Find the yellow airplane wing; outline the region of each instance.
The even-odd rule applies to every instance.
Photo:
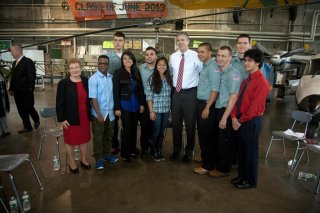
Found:
[[[185,9],[192,10],[201,9],[222,8],[228,8],[243,7],[245,4],[245,8],[258,8],[274,6],[285,6],[285,1],[283,0],[169,0],[170,2],[171,3]],[[307,2],[304,0],[287,0],[288,4],[301,4]]]

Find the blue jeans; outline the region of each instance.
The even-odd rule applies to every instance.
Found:
[[[156,118],[154,122],[153,120],[153,127],[152,131],[151,140],[150,141],[151,145],[156,146],[157,144],[156,145],[158,138],[165,136],[164,135],[164,131],[167,126],[168,121],[169,113],[156,113]]]

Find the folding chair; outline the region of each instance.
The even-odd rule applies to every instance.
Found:
[[[55,137],[56,139],[56,143],[58,154],[58,158],[61,163],[60,156],[59,141],[59,137],[63,136],[63,131],[59,126],[58,128],[57,122],[56,111],[56,107],[46,107],[48,108],[43,108],[40,110],[40,114],[42,118],[44,118],[45,121],[43,133],[41,137],[41,140],[38,153],[38,160],[40,160],[41,151],[42,149],[42,145],[44,138],[49,136],[51,137]],[[53,128],[49,128],[48,123],[48,119],[53,119],[55,123],[55,125]]]
[[[272,136],[270,141],[268,147],[265,157],[266,158],[267,158],[273,141],[282,141],[283,148],[283,152],[285,155],[285,145],[284,140],[292,141],[293,142],[297,143],[297,147],[293,158],[292,161],[291,169],[293,170],[291,172],[293,175],[294,171],[294,164],[295,164],[298,151],[304,148],[301,148],[301,143],[305,143],[304,141],[308,126],[309,123],[312,119],[312,114],[302,111],[296,111],[298,110],[291,112],[291,116],[294,121],[290,129],[290,130],[294,131],[295,126],[297,122],[302,122],[305,126],[304,132],[304,136],[302,138],[300,137],[289,135],[284,133],[284,131],[272,131]]]
[[[20,197],[16,187],[14,178],[12,174],[12,171],[21,164],[26,161],[29,162],[30,166],[31,166],[35,176],[40,186],[40,190],[44,190],[44,189],[36,171],[33,165],[33,164],[29,158],[29,154],[14,154],[12,155],[0,155],[0,171],[3,172],[7,172],[10,178],[11,183],[15,196],[17,200],[18,206],[20,210],[20,212],[24,212],[22,206],[20,199]]]
[[[0,194],[1,192],[0,197],[0,201],[5,212],[8,213],[10,212],[8,210],[5,203],[5,199],[3,199],[3,192],[2,191],[3,187],[4,186],[0,185]]]
[[[293,169],[293,173],[295,171],[298,166],[298,165],[300,162],[300,161],[306,151],[308,154],[308,150],[310,150],[316,153],[320,154],[320,145],[318,144],[306,144],[306,145],[302,151],[298,159],[298,160]],[[320,185],[320,173],[318,176],[318,179],[315,192],[317,194],[319,193]]]

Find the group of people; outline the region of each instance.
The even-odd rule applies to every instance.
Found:
[[[208,43],[203,43],[198,46],[198,57],[203,64],[200,72],[197,90],[197,96],[195,101],[197,126],[202,162],[202,166],[194,168],[194,172],[202,175],[207,173],[214,178],[218,178],[225,177],[229,175],[236,156],[236,160],[238,164],[238,177],[232,179],[231,182],[236,188],[243,189],[255,188],[257,185],[258,161],[258,142],[262,124],[262,116],[264,112],[267,96],[270,91],[270,85],[260,69],[263,63],[263,55],[261,51],[256,49],[250,49],[250,37],[244,34],[237,37],[237,42],[238,56],[232,58],[232,51],[230,47],[226,46],[221,46],[218,50],[215,61],[212,57],[212,46]],[[191,91],[187,87],[185,91]],[[186,149],[184,153],[188,153]]]
[[[119,161],[115,153],[120,149],[118,139],[118,127],[119,117],[121,121],[121,157],[123,161],[128,162],[137,157],[136,141],[137,137],[137,126],[139,120],[141,127],[141,156],[146,157],[150,148],[152,158],[157,161],[164,160],[161,150],[163,139],[164,130],[168,122],[169,113],[171,106],[172,79],[169,70],[168,60],[164,57],[157,58],[156,49],[152,47],[146,48],[146,62],[138,67],[134,54],[128,50],[124,50],[125,35],[118,31],[113,35],[114,50],[98,57],[98,70],[88,79],[81,76],[81,65],[78,59],[69,59],[69,76],[58,83],[56,102],[57,117],[63,128],[69,166],[69,170],[74,173],[80,173],[76,163],[72,157],[73,146],[80,145],[81,156],[80,165],[86,169],[91,169],[87,156],[87,144],[90,140],[90,119],[92,122],[93,150],[96,163],[95,168],[99,170],[104,169],[104,160],[113,163]]]
[[[81,76],[81,65],[79,59],[70,59],[69,64],[69,76],[59,82],[57,90],[56,105],[58,121],[63,125],[69,170],[74,173],[80,173],[76,163],[72,157],[73,146],[80,145],[81,155],[80,165],[85,169],[91,169],[87,154],[87,145],[91,138],[90,121],[92,121],[93,149],[96,162],[95,169],[100,170],[104,168],[104,160],[113,163],[118,161],[117,152],[121,150],[120,157],[126,162],[131,162],[131,158],[136,158],[138,153],[136,145],[138,120],[141,126],[140,140],[141,144],[141,157],[145,159],[150,149],[150,155],[156,162],[164,160],[162,146],[165,129],[167,125],[170,111],[172,115],[173,150],[169,160],[178,161],[182,147],[182,130],[186,130],[187,140],[182,161],[186,163],[192,160],[195,146],[195,133],[197,128],[201,152],[202,166],[194,168],[194,172],[200,174],[208,174],[213,178],[225,177],[229,175],[235,156],[238,162],[238,176],[231,181],[236,187],[242,189],[257,187],[258,154],[258,140],[262,123],[262,117],[265,107],[266,98],[270,90],[270,86],[260,70],[263,63],[263,53],[256,49],[250,49],[250,36],[242,34],[237,39],[238,56],[233,57],[232,50],[229,46],[221,46],[218,50],[216,58],[212,58],[213,49],[210,43],[203,43],[199,45],[198,52],[189,49],[189,35],[183,31],[176,35],[177,51],[172,54],[169,61],[164,57],[157,57],[157,50],[151,46],[147,48],[145,54],[145,63],[139,66],[133,53],[129,50],[124,50],[125,35],[117,31],[113,36],[114,50],[98,57],[98,70],[88,79]],[[118,127],[120,118],[122,127],[121,134],[121,147],[118,140]],[[35,128],[39,121],[36,117],[30,114],[35,121]],[[30,129],[26,122],[25,130]]]

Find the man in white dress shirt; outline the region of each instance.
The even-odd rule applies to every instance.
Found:
[[[192,158],[194,150],[195,136],[195,127],[196,119],[195,115],[197,95],[197,89],[199,78],[199,74],[202,68],[202,64],[198,57],[197,52],[190,50],[188,46],[190,41],[188,34],[184,32],[179,32],[176,37],[176,41],[179,49],[171,55],[169,64],[173,77],[173,83],[174,89],[172,99],[172,120],[173,142],[174,148],[170,160],[174,161],[178,159],[182,146],[182,136],[183,122],[184,120],[187,136],[187,141],[183,158],[183,162],[189,162]]]

